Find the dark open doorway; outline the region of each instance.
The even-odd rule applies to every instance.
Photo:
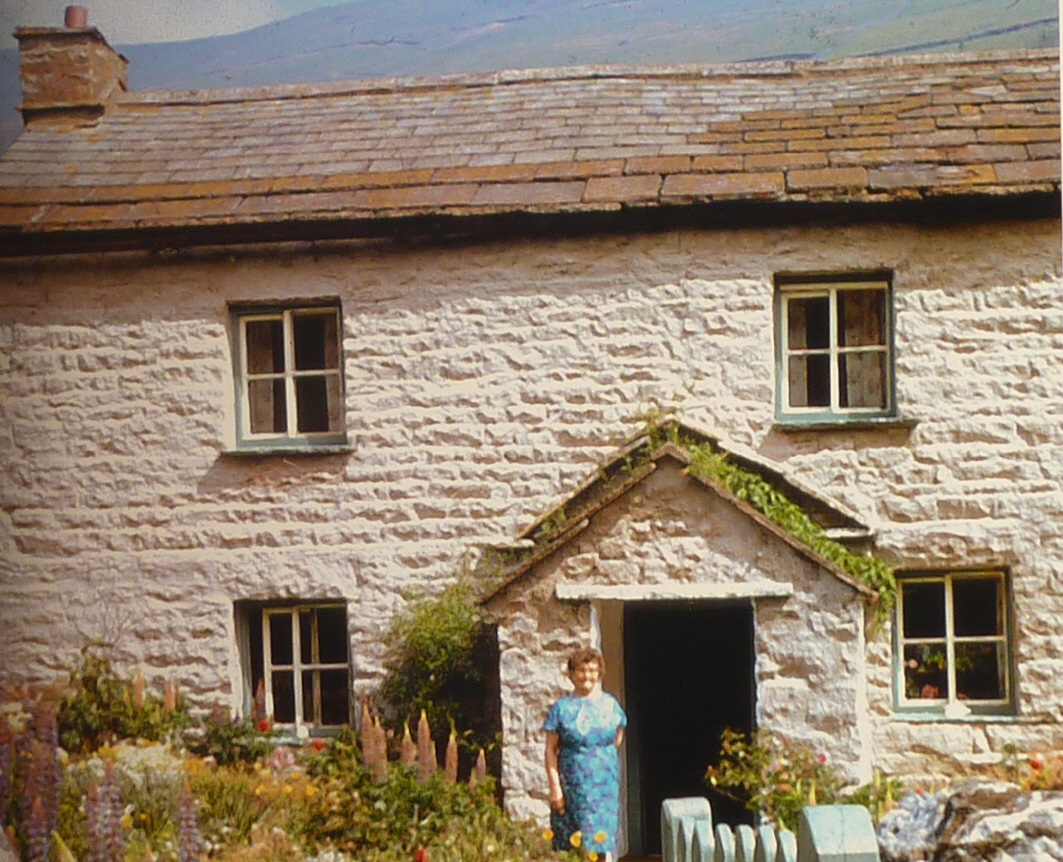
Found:
[[[661,853],[660,808],[663,799],[688,796],[707,796],[711,803],[715,822],[752,823],[752,815],[740,805],[716,794],[703,779],[708,766],[718,761],[720,732],[727,727],[748,731],[752,730],[755,692],[753,673],[753,610],[751,601],[629,602],[624,609],[624,641],[626,706],[629,718],[628,745],[628,812],[629,852],[637,856]]]

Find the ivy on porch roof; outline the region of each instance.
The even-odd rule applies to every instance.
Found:
[[[681,463],[687,475],[735,507],[801,554],[879,605],[880,614],[892,608],[897,585],[888,565],[865,552],[872,532],[850,512],[786,477],[779,469],[753,455],[725,448],[717,438],[674,419],[652,424],[622,448],[564,502],[551,509],[525,529],[512,542],[490,545],[482,555],[477,574],[490,585],[480,600],[482,604],[495,597],[588,527],[593,517],[641,483],[656,470],[661,459],[669,458]],[[559,589],[558,598],[574,600],[587,599],[586,591]]]

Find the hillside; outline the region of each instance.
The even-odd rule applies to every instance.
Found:
[[[392,0],[387,4],[361,1],[320,9],[239,34],[183,42],[118,46],[130,60],[130,85],[136,89],[180,89],[441,74],[458,72],[590,64],[633,64],[712,63],[771,58],[819,58],[931,51],[982,50],[1059,45],[1057,0],[854,0],[749,0],[737,6],[732,0],[496,0]],[[6,148],[19,132],[17,51],[0,51],[0,147]]]

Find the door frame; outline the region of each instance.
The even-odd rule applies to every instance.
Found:
[[[658,599],[644,599],[613,601],[594,601],[591,605],[592,644],[602,651],[607,667],[603,688],[617,698],[625,710],[629,710],[630,694],[625,639],[624,622],[627,605]],[[642,777],[640,773],[640,734],[633,729],[626,736],[621,752],[621,819],[618,840],[618,857],[623,857],[629,849],[643,850],[642,795]],[[751,730],[756,720],[756,681],[755,672],[756,650],[755,638],[756,624],[756,604],[754,596],[732,597],[722,601],[717,598],[698,598],[692,603],[705,609],[726,605],[747,608],[750,615],[750,631],[748,681],[750,696],[748,719]]]

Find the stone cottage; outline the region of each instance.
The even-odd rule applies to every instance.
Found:
[[[1059,68],[1056,53],[1026,52],[662,68],[585,68],[218,91],[128,92],[124,61],[93,27],[21,28],[24,133],[0,162],[0,679],[40,681],[63,676],[87,642],[104,641],[157,685],[172,675],[195,702],[244,710],[262,679],[277,721],[311,735],[350,721],[352,699],[380,681],[381,633],[411,595],[437,593],[469,559],[505,561],[484,584],[483,606],[498,627],[506,805],[520,816],[546,813],[539,726],[573,645],[600,643],[610,666],[606,681],[633,717],[624,755],[627,847],[652,851],[661,796],[695,794],[724,727],[767,727],[816,745],[855,781],[885,772],[941,776],[1017,749],[1063,748],[1063,278],[1060,248]],[[794,501],[833,542],[888,562],[900,584],[895,608],[883,616],[877,591],[690,463],[709,450]]]

